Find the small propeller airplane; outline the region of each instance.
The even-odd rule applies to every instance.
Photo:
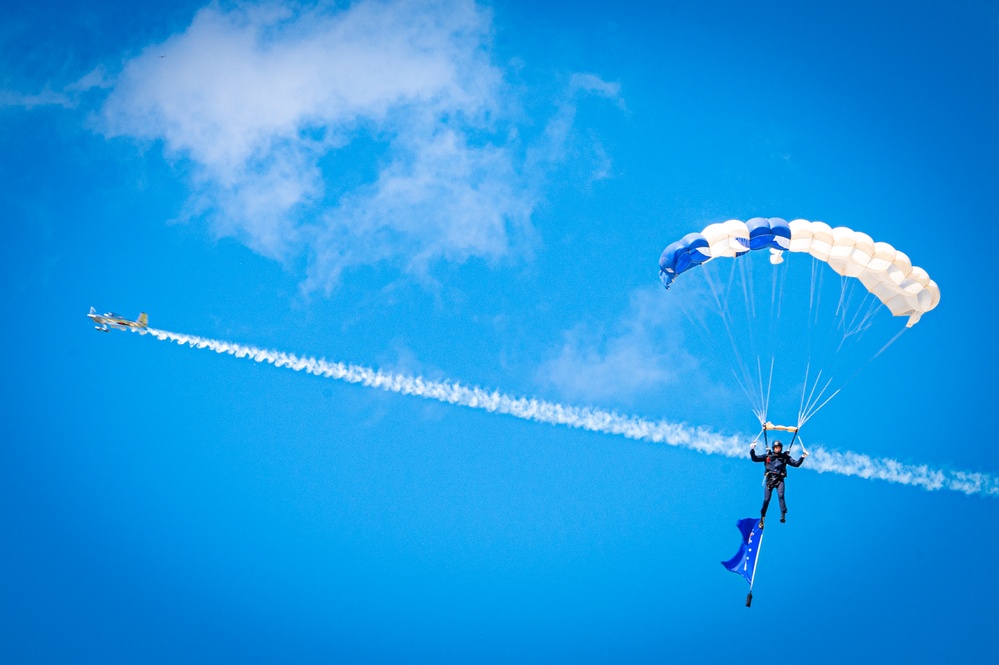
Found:
[[[122,330],[135,329],[140,332],[144,332],[148,325],[147,313],[140,313],[138,319],[133,321],[113,312],[108,312],[102,315],[97,313],[94,307],[91,307],[88,317],[97,324],[94,329],[103,332],[108,332],[110,328]]]

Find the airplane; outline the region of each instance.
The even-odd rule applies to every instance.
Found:
[[[102,315],[98,314],[94,307],[91,307],[88,317],[98,324],[95,329],[102,332],[108,332],[110,328],[122,330],[134,329],[143,334],[148,326],[148,321],[147,314],[143,312],[139,316],[137,320],[133,321],[113,312],[108,312]]]

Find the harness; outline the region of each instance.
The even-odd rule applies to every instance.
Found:
[[[768,471],[765,472],[764,481],[765,486],[770,489],[776,489],[786,476],[786,471],[779,473]],[[766,461],[769,462],[769,454]]]

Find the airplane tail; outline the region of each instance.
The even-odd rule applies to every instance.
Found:
[[[92,306],[91,306],[89,314],[92,315],[96,315],[97,313],[94,307]]]
[[[142,327],[148,327],[148,321],[147,314],[144,312],[138,316],[137,323]]]

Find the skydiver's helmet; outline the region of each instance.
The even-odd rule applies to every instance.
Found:
[[[783,446],[782,442],[778,440],[774,442],[773,447],[773,452],[778,453],[782,452]]]

